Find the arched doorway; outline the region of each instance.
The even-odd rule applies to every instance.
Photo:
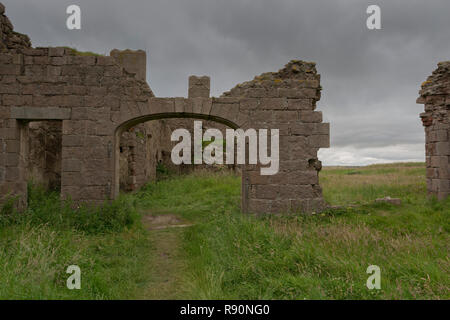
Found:
[[[158,113],[160,114],[146,115],[131,119],[121,124],[116,128],[114,136],[114,144],[115,148],[114,157],[114,184],[111,197],[114,198],[118,196],[120,189],[120,171],[121,167],[120,160],[120,153],[123,152],[120,142],[123,133],[131,128],[141,124],[156,120],[169,119],[192,119],[209,121],[224,125],[232,129],[237,129],[240,127],[231,121],[220,117],[210,116],[204,114],[192,113]]]

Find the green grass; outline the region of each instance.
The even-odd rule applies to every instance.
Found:
[[[130,200],[126,201],[122,198],[100,209],[91,209],[84,206],[72,211],[70,202],[61,203],[56,193],[45,193],[42,189],[34,187],[29,189],[29,207],[24,213],[13,212],[9,206],[0,212],[0,299],[119,299],[136,298],[148,281],[149,271],[145,263],[149,258],[151,246],[146,232],[140,223],[135,208]],[[66,272],[69,265],[78,265],[81,269],[81,290],[68,290],[65,282],[69,276]]]
[[[188,267],[184,274],[186,298],[215,299],[450,299],[449,262],[449,228],[450,201],[442,202],[427,199],[424,180],[425,169],[423,164],[395,164],[371,166],[357,169],[361,174],[347,176],[348,168],[325,168],[321,175],[325,198],[332,204],[344,205],[343,209],[332,210],[313,216],[291,216],[258,218],[239,214],[239,195],[240,178],[227,175],[191,176],[164,181],[157,185],[150,186],[140,194],[141,204],[153,212],[178,214],[195,222],[195,226],[185,230],[182,247]],[[375,264],[381,268],[382,290],[368,290],[365,284],[368,277],[367,266]],[[373,204],[374,199],[385,196],[402,197],[403,203],[399,207],[387,204]],[[361,207],[345,207],[355,203],[361,203]]]
[[[173,264],[173,287],[153,288],[153,292],[167,293],[167,297],[198,299],[450,299],[449,261],[450,199],[440,202],[426,197],[425,170],[423,163],[409,163],[350,168],[324,168],[320,175],[325,199],[331,204],[343,207],[312,215],[258,217],[240,214],[240,177],[228,173],[200,174],[167,178],[157,183],[150,183],[139,192],[121,197],[118,201],[91,215],[92,209],[78,209],[79,220],[73,218],[73,210],[60,204],[54,196],[31,191],[30,207],[21,218],[11,218],[6,207],[2,214],[3,220],[0,226],[0,299],[21,298],[46,299],[112,299],[146,298],[146,287],[167,283],[160,278],[167,277],[167,271],[153,267],[161,258],[154,247],[163,243],[162,235],[171,240],[166,249],[177,251],[167,263]],[[194,226],[181,229],[153,232],[145,230],[137,214],[169,214],[178,216]],[[82,289],[70,291],[65,286],[65,268],[72,264],[80,265],[82,272]],[[368,265],[378,265],[381,269],[381,290],[367,290]],[[402,205],[374,204],[373,200],[387,196],[402,198]]]
[[[100,54],[89,51],[84,52],[80,51],[79,52],[76,48],[66,47],[64,48],[69,49],[72,51],[73,55],[80,56],[105,56],[102,54]]]

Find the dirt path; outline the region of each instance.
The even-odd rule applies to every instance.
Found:
[[[162,215],[147,215],[143,217],[143,222],[150,232],[150,239],[154,248],[151,259],[150,264],[152,279],[142,298],[154,300],[163,299],[181,299],[183,296],[183,279],[182,275],[185,268],[185,264],[180,252],[183,230],[191,225],[183,221],[178,216],[168,214]]]

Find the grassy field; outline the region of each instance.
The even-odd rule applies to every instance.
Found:
[[[22,298],[43,299],[166,299],[446,299],[450,298],[449,260],[450,200],[439,202],[426,198],[425,169],[422,163],[402,164],[376,165],[352,169],[335,167],[324,168],[320,176],[325,198],[330,204],[344,206],[320,214],[258,218],[240,213],[240,177],[229,174],[200,174],[171,178],[148,185],[136,194],[126,195],[105,209],[94,213],[82,209],[75,214],[68,206],[60,205],[56,195],[46,195],[38,191],[30,192],[30,208],[17,219],[7,208],[2,211],[0,225],[0,299]],[[70,264],[79,265],[82,271],[82,290],[68,290],[65,285],[68,275],[64,272]],[[366,269],[370,264],[381,267],[381,290],[368,290]],[[185,227],[176,228],[168,224],[166,228],[152,227],[151,220],[168,217]],[[402,198],[401,206],[373,203],[374,199],[387,196]]]

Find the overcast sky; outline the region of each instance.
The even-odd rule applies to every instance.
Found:
[[[0,0],[5,4],[7,13],[18,32],[29,34],[34,46],[71,46],[83,51],[91,51],[107,54],[113,49],[145,49],[148,57],[148,81],[155,94],[160,97],[187,96],[188,75],[207,75],[211,77],[212,95],[217,96],[241,82],[252,79],[256,74],[281,69],[291,58],[317,62],[317,68],[322,77],[322,97],[317,109],[323,112],[325,121],[331,123],[331,149],[321,149],[319,157],[325,165],[361,165],[381,162],[404,161],[424,161],[424,132],[418,115],[424,107],[415,103],[420,85],[436,67],[437,62],[450,59],[450,0],[271,0],[38,0]],[[66,27],[66,7],[71,4],[80,5],[82,12],[82,29],[69,31]],[[366,9],[371,3],[381,6],[382,30],[368,30],[366,26]]]

